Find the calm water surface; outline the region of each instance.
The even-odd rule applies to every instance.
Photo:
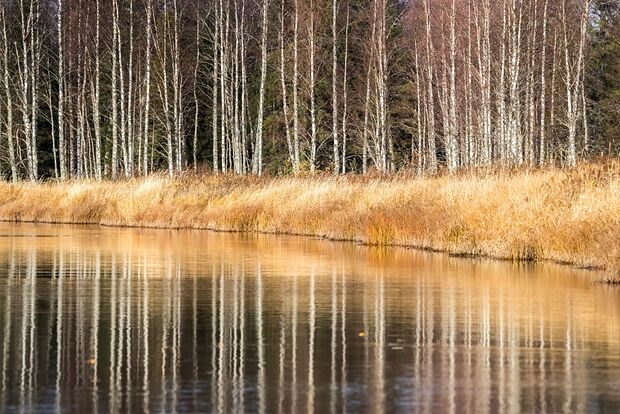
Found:
[[[0,412],[259,412],[263,413],[340,412],[491,412],[620,412],[620,289],[593,285],[591,274],[553,266],[516,265],[498,262],[465,260],[398,249],[385,250],[301,238],[233,235],[194,231],[136,230],[89,227],[0,224]]]

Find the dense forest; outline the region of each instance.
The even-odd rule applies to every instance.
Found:
[[[0,0],[0,168],[5,179],[121,178],[166,171],[171,175],[191,167],[243,174],[278,174],[327,171],[335,173],[410,170],[421,174],[488,166],[515,166],[574,165],[582,158],[618,154],[620,144],[620,2],[612,0],[134,0]]]

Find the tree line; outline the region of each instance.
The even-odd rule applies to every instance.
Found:
[[[328,171],[339,173],[411,169],[421,174],[488,166],[575,165],[579,159],[602,154],[618,154],[616,117],[620,114],[620,70],[619,45],[620,7],[614,0],[230,0],[0,0],[0,169],[7,179],[121,178],[166,171],[171,175],[189,168],[206,167],[214,171],[256,175]]]

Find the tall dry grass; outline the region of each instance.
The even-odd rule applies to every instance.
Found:
[[[504,259],[525,260],[545,260],[605,269],[615,272],[620,271],[620,166],[616,161],[596,164],[584,164],[572,170],[555,170],[503,172],[475,172],[458,175],[418,178],[405,175],[362,177],[357,176],[335,177],[264,178],[202,175],[187,175],[173,179],[160,176],[116,182],[77,181],[58,183],[41,183],[0,184],[0,219],[15,221],[82,223],[126,226],[178,228],[200,228],[217,230],[301,234],[373,244],[409,246],[466,255],[480,255]]]

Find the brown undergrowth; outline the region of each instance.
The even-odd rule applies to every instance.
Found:
[[[14,221],[98,224],[120,226],[187,228],[309,235],[371,244],[408,246],[463,255],[485,256],[513,260],[548,260],[583,267],[600,268],[616,274],[620,269],[620,165],[616,162],[584,164],[570,170],[551,169],[534,171],[492,172],[475,172],[419,178],[405,174],[386,176],[330,176],[266,178],[187,174],[171,179],[161,176],[121,181],[79,181],[40,183],[0,184],[0,219]]]

